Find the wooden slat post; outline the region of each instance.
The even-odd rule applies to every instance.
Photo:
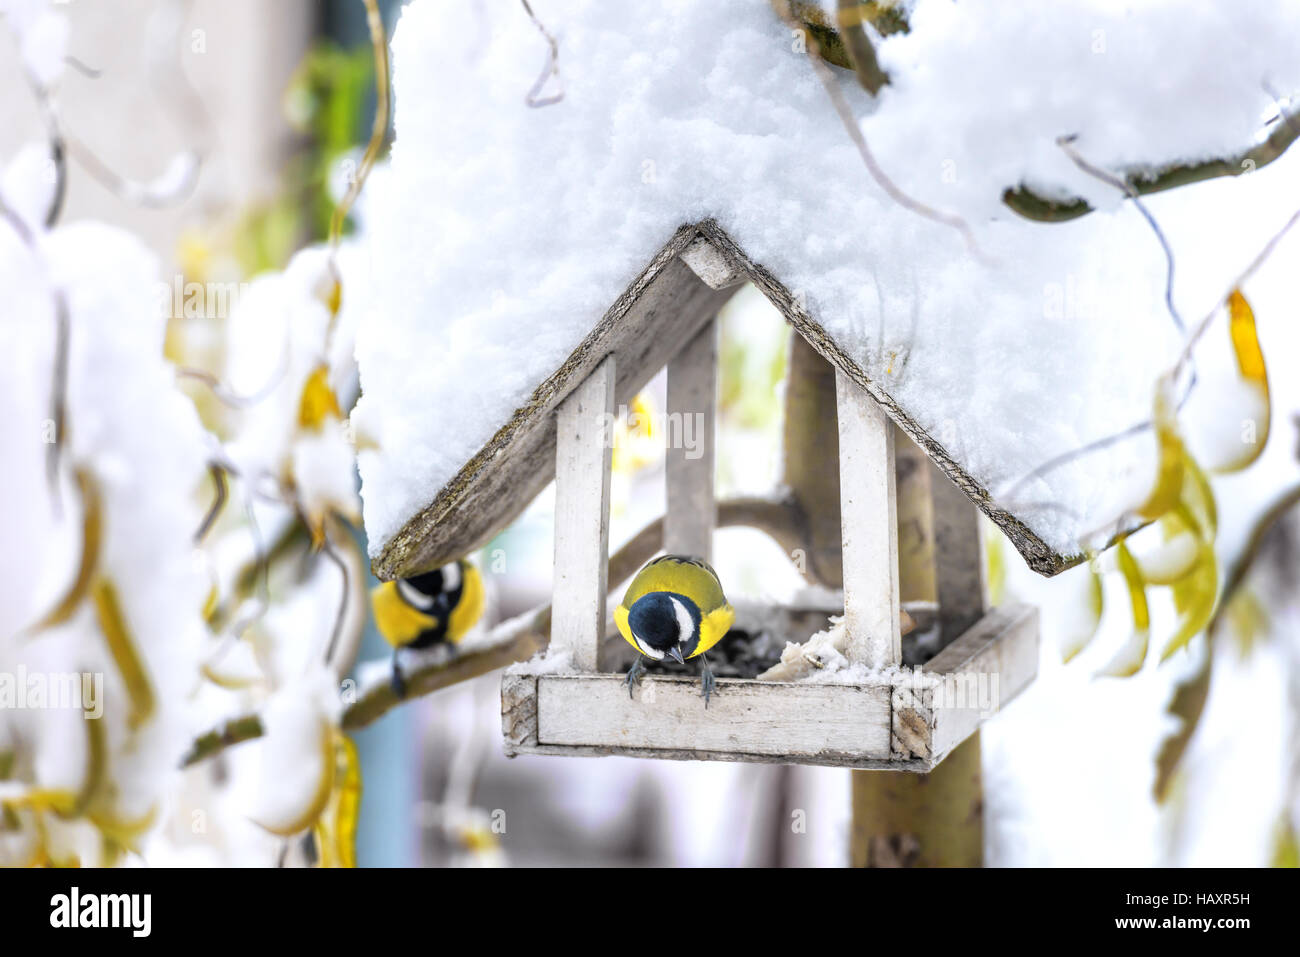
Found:
[[[710,320],[670,361],[667,371],[666,513],[664,531],[664,548],[667,553],[689,555],[711,561],[713,531],[716,523],[716,509],[714,491],[715,452],[715,420],[717,377],[717,320]]]
[[[945,644],[957,638],[987,611],[986,585],[984,580],[981,530],[978,510],[952,481],[931,464],[930,485],[934,519],[935,549],[935,574],[942,640]]]
[[[551,650],[569,649],[575,668],[590,672],[600,671],[607,582],[609,501],[615,394],[615,360],[610,355],[561,403],[557,411],[556,480],[554,519],[554,569],[551,632]]]
[[[937,602],[935,576],[935,542],[931,488],[933,467],[924,451],[894,424],[897,517],[898,521],[899,577],[900,598],[902,602]]]
[[[979,867],[983,862],[983,800],[980,733],[976,730],[928,774],[895,776],[866,771],[853,771],[850,858],[853,867],[936,866]],[[982,566],[975,509],[936,467],[917,462],[923,469],[909,481],[900,483],[898,495],[912,499],[898,504],[899,514],[929,513],[933,527],[932,567],[925,568],[922,561],[903,561],[901,589],[907,594],[936,599],[940,604],[941,642],[952,642],[965,627],[960,623],[973,613],[977,619],[983,607]]]
[[[836,368],[816,351],[798,331],[792,330],[785,390],[782,446],[784,459],[782,481],[806,517],[807,551],[792,553],[791,558],[810,583],[837,590],[843,586],[838,448],[836,378]]]
[[[845,618],[849,636],[846,653],[850,661],[878,669],[897,665],[901,662],[894,436],[891,423],[872,396],[841,372],[836,372]]]

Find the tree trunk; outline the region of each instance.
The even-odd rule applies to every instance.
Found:
[[[977,730],[928,775],[889,771],[852,771],[852,820],[850,860],[854,867],[980,867],[983,863],[983,813],[980,736]]]

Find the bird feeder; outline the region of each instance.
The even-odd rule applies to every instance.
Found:
[[[714,222],[684,227],[538,394],[538,400],[493,454],[493,465],[456,491],[452,500],[471,503],[486,494],[517,495],[555,466],[554,588],[548,661],[567,663],[563,671],[541,664],[517,666],[502,679],[503,734],[507,753],[721,760],[927,772],[1034,679],[1038,658],[1038,613],[1025,605],[986,608],[977,504],[1005,529],[1023,552],[1058,571],[1061,563],[1014,517],[992,507],[980,487],[886,395],[879,391],[774,277],[748,260]],[[721,678],[706,710],[694,676],[648,675],[632,695],[616,665],[606,592],[611,456],[609,429],[617,407],[666,364],[668,416],[702,416],[702,454],[667,448],[664,551],[709,558],[716,515],[713,481],[718,308],[746,278],[756,283],[810,345],[835,367],[843,586],[843,652],[854,680],[769,680]],[[929,494],[934,531],[934,565],[941,647],[918,668],[904,668],[900,630],[897,462],[899,441],[912,462],[934,462]],[[420,540],[425,557],[489,521],[478,509],[456,514],[443,507],[451,527],[427,528]]]

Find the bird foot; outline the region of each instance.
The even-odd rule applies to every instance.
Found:
[[[634,692],[639,685],[640,678],[644,673],[644,665],[640,656],[638,656],[628,671],[625,678],[629,693],[630,698],[634,698]]]
[[[707,661],[702,658],[701,677],[701,691],[704,698],[706,711],[707,710],[710,699],[716,688],[716,679],[713,673],[709,667]]]
[[[398,699],[405,699],[407,691],[407,685],[395,652],[393,659],[390,681],[391,688]]]

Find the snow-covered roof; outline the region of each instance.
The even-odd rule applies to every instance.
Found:
[[[580,2],[533,7],[559,41],[559,75],[541,93],[564,96],[543,109],[525,104],[550,48],[518,6],[416,1],[405,8],[394,41],[397,134],[390,181],[375,202],[376,309],[357,338],[363,393],[355,422],[375,448],[361,454],[365,519],[378,574],[405,574],[474,548],[510,520],[547,481],[553,466],[543,419],[600,347],[630,333],[647,355],[618,369],[648,373],[723,297],[702,284],[670,309],[655,301],[655,275],[684,268],[675,256],[702,229],[755,275],[799,331],[886,404],[893,416],[1006,532],[1036,570],[1059,570],[1151,482],[1152,438],[1142,434],[1007,490],[1047,460],[1148,417],[1155,380],[1182,342],[1164,302],[1165,259],[1148,225],[1114,188],[1079,170],[1056,142],[1065,134],[1092,164],[1110,169],[1228,155],[1257,140],[1277,90],[1300,90],[1300,21],[1254,5],[1153,2],[1137,10],[1102,0],[1020,8],[987,0],[919,0],[910,10],[911,30],[878,44],[891,83],[872,101],[845,71],[839,82],[881,167],[905,193],[969,222],[981,254],[974,256],[958,231],[901,206],[874,183],[793,33],[763,0],[675,0],[653,5]],[[1174,299],[1184,315],[1203,316],[1300,199],[1296,157],[1291,155],[1247,175],[1148,197],[1180,264]],[[1033,224],[1005,208],[1002,192],[1021,183],[1049,195],[1080,195],[1099,211],[1069,223]]]

